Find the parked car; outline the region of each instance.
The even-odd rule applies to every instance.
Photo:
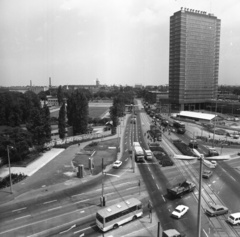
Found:
[[[224,206],[215,204],[213,203],[211,203],[208,208],[205,209],[205,213],[210,216],[214,216],[227,214],[228,212],[228,208]]]
[[[113,168],[118,168],[122,165],[122,161],[117,160],[117,162],[116,160],[113,164]]]
[[[204,173],[203,171],[202,177],[207,179],[211,177],[213,173],[211,170],[204,170]]]
[[[184,205],[178,205],[172,213],[171,216],[175,218],[179,219],[185,214],[186,214],[189,209],[190,208]]]

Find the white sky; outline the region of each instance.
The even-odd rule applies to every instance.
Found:
[[[29,85],[31,79],[33,85],[48,85],[50,76],[55,86],[70,84],[93,85],[98,77],[100,84],[114,85],[128,85],[132,86],[136,84],[149,85],[157,85],[168,84],[169,48],[169,26],[170,16],[182,7],[214,13],[221,21],[219,84],[239,85],[240,65],[240,0],[0,0],[0,86]]]

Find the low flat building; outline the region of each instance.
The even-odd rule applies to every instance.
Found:
[[[207,123],[213,122],[216,117],[218,117],[217,115],[213,114],[209,114],[201,112],[184,111],[180,111],[179,115],[178,113],[177,116],[179,118],[186,119],[190,119],[195,121],[204,122],[209,122]]]

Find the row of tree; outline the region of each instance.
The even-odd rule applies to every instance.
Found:
[[[133,98],[134,98],[132,93],[128,92],[125,93],[120,91],[113,99],[113,104],[110,108],[110,117],[112,121],[113,128],[112,130],[112,134],[115,134],[116,132],[116,128],[119,123],[119,117],[123,117],[125,114],[125,105],[128,105],[133,104]]]
[[[34,93],[30,91],[25,93],[13,92],[6,91],[0,94],[0,123],[1,127],[0,140],[0,165],[6,164],[7,160],[7,153],[6,146],[12,147],[14,148],[10,150],[11,154],[11,158],[12,162],[16,162],[24,160],[30,152],[31,148],[35,147],[36,148],[42,147],[44,143],[50,141],[51,137],[50,114],[48,107],[46,105],[42,106],[41,105],[39,97]]]

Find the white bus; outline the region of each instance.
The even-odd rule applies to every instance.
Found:
[[[143,209],[141,201],[135,198],[132,198],[127,200],[113,205],[109,207],[106,207],[100,210],[96,213],[96,224],[99,228],[101,230],[104,232],[108,231],[108,230],[117,228],[121,225],[132,220],[134,220],[143,215]]]

